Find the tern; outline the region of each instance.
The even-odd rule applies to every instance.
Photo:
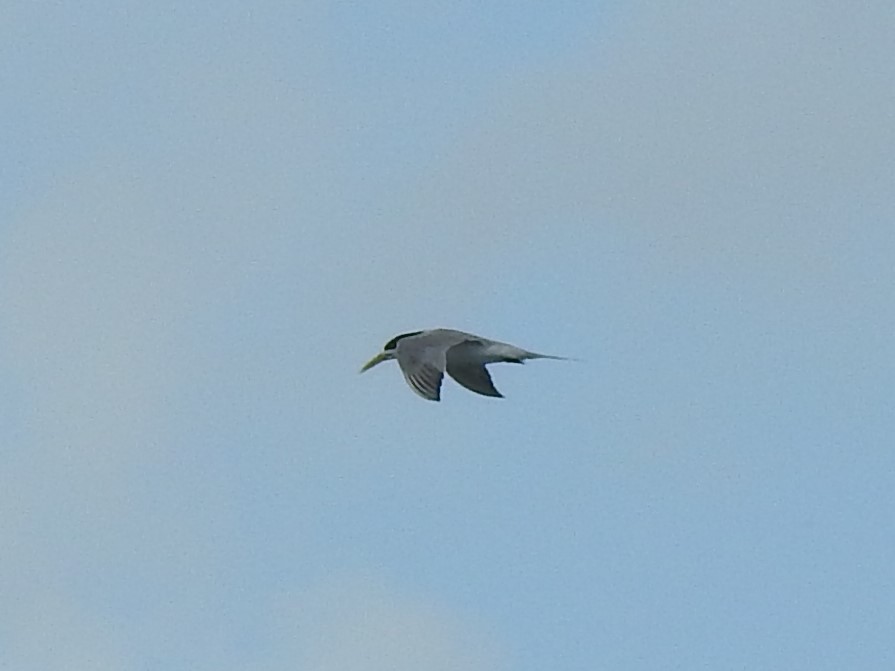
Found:
[[[476,393],[491,397],[504,397],[494,386],[485,364],[504,362],[521,364],[530,359],[550,359],[563,360],[567,358],[532,352],[512,345],[456,330],[444,329],[432,329],[401,334],[388,341],[380,352],[361,368],[361,374],[384,361],[396,359],[407,383],[413,391],[425,399],[432,401],[440,401],[441,386],[445,371],[462,386]]]

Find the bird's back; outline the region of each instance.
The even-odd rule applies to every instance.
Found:
[[[417,335],[404,339],[398,343],[399,347],[405,344],[417,348],[434,348],[446,350],[458,344],[470,341],[487,341],[487,340],[473,334],[451,329],[440,328],[423,331]]]

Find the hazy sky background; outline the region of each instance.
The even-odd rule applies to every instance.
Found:
[[[621,2],[460,2],[75,3],[5,3],[0,19],[0,669],[431,670],[895,669],[895,8],[891,1]],[[584,361],[493,367],[504,401],[475,396],[447,380],[440,405],[416,398],[392,363],[358,377],[358,367],[397,332],[445,325]]]

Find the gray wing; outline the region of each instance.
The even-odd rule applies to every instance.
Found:
[[[444,373],[445,363],[445,356],[444,349],[430,346],[412,337],[401,340],[398,347],[397,360],[407,383],[415,392],[427,400],[440,401],[440,391]]]
[[[482,344],[476,341],[467,341],[454,346],[448,349],[446,355],[446,371],[459,384],[476,393],[491,397],[503,397],[501,393],[495,388],[489,373],[485,367],[481,354]]]

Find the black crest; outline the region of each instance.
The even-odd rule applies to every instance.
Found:
[[[384,345],[383,351],[391,351],[396,349],[398,341],[404,338],[414,336],[423,332],[421,331],[412,332],[401,334],[393,338]]]

